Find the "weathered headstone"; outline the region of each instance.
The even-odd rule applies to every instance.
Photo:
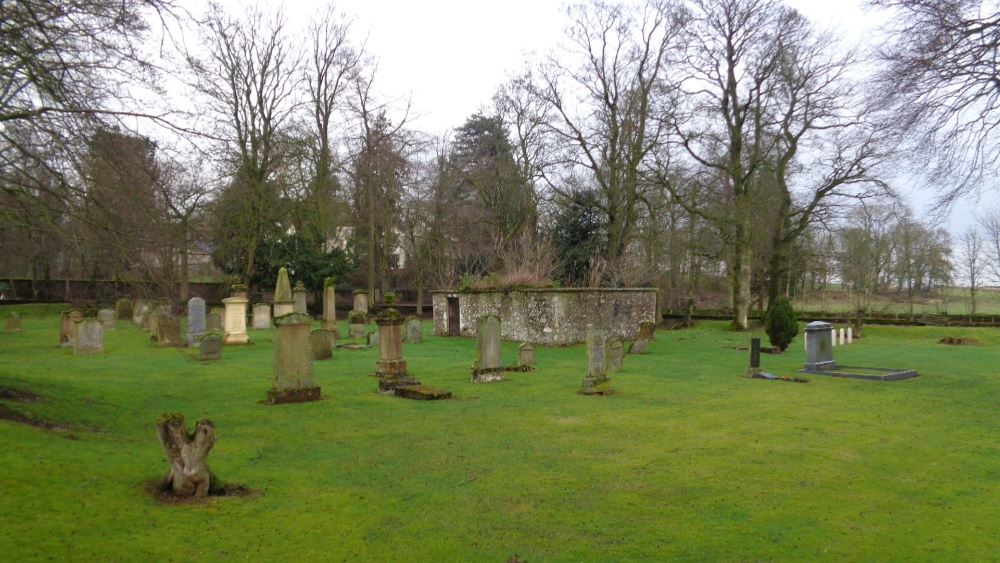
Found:
[[[833,328],[831,324],[823,321],[816,321],[806,325],[805,330],[807,353],[807,360],[805,366],[806,371],[821,371],[834,369],[836,365],[833,359]]]
[[[201,340],[199,344],[199,359],[205,361],[220,360],[222,355],[223,341],[222,337],[218,333],[208,332]]]
[[[846,334],[848,344],[852,344],[853,342],[853,328],[849,326],[846,330],[847,332],[847,336]]]
[[[760,364],[761,342],[761,338],[751,338],[750,357],[750,364],[745,373],[746,377],[753,377],[761,373]]]
[[[318,361],[331,359],[333,355],[333,350],[336,345],[336,340],[330,331],[320,328],[312,331],[310,336],[313,355],[313,359]]]
[[[16,311],[11,313],[6,317],[5,326],[5,332],[10,333],[21,332],[21,317]]]
[[[75,334],[73,341],[74,354],[99,354],[104,352],[104,324],[95,318],[86,318],[77,323]]]
[[[377,327],[374,331],[367,333],[367,343],[369,346],[378,347],[380,342],[380,335]]]
[[[365,338],[366,336],[367,313],[361,311],[353,310],[349,313],[349,338],[355,339],[360,338]]]
[[[607,343],[607,364],[609,372],[618,372],[621,370],[623,362],[624,348],[622,341],[617,339],[613,339]]]
[[[275,339],[273,381],[271,389],[267,393],[267,404],[314,401],[320,399],[320,389],[315,382],[313,366],[313,352],[310,341],[311,319],[306,315],[291,313],[274,319],[276,330]]]
[[[193,345],[205,335],[207,329],[206,324],[206,304],[204,299],[196,296],[188,300],[187,309],[188,316],[187,321],[187,339],[188,345]]]
[[[119,298],[115,304],[115,312],[119,320],[129,319],[133,317],[134,311],[132,301],[127,298]]]
[[[535,346],[529,342],[524,342],[519,347],[519,366],[522,371],[529,371],[533,369],[535,362]]]
[[[587,346],[588,372],[583,381],[581,392],[586,395],[611,393],[610,380],[607,376],[606,340],[605,333],[599,330],[592,329],[587,332]]]
[[[282,267],[279,271],[273,298],[273,315],[275,318],[289,314],[294,312],[295,306],[295,302],[292,293],[288,275],[286,268]]]
[[[362,289],[358,289],[353,292],[353,309],[351,310],[367,313],[369,309],[368,295],[366,291]]]
[[[117,317],[115,310],[111,309],[100,309],[97,314],[97,318],[102,324],[106,330],[111,330],[116,327]]]
[[[206,316],[206,332],[216,332],[223,333],[223,324],[222,320],[224,316],[224,308],[213,308]]]
[[[325,329],[332,332],[336,337],[338,332],[336,314],[336,299],[335,280],[331,277],[324,278],[323,303],[323,314],[321,326]]]
[[[839,331],[839,343],[841,346],[846,345],[846,332],[845,328],[840,328]]]
[[[643,321],[639,323],[639,330],[635,340],[655,340],[655,335],[656,323],[652,321]]]
[[[258,330],[265,330],[271,328],[271,305],[267,303],[257,303],[253,305],[252,328]]]
[[[293,296],[295,312],[306,315],[308,314],[307,307],[307,291],[302,281],[297,281],[293,290]]]
[[[381,394],[395,394],[396,387],[420,385],[420,382],[409,375],[406,362],[402,353],[402,327],[404,320],[401,314],[393,306],[395,302],[395,295],[388,292],[385,297],[385,306],[375,317],[379,335],[379,357],[376,364],[376,375],[379,379],[378,389]]]
[[[222,300],[225,306],[224,321],[224,340],[225,344],[229,344],[240,345],[249,343],[250,340],[247,331],[247,307],[249,302],[247,298],[234,296]]]
[[[412,316],[407,318],[405,325],[405,342],[411,344],[422,343],[422,324],[419,318]]]
[[[73,347],[73,343],[77,329],[77,324],[83,320],[83,313],[80,309],[74,308],[70,308],[61,312],[61,319],[59,341],[59,346],[66,348]]]
[[[628,354],[642,355],[647,353],[647,348],[649,343],[649,339],[638,339],[633,342],[631,347]]]
[[[145,318],[150,311],[151,304],[148,301],[139,299],[134,303],[132,318],[134,324],[138,326],[145,326],[146,322]]]
[[[159,318],[155,335],[155,339],[159,347],[176,347],[183,346],[183,342],[181,338],[180,323],[178,317],[171,315],[158,315]]]
[[[476,357],[472,372],[472,383],[481,383],[496,382],[505,380],[505,372],[502,363],[501,319],[495,315],[487,315],[478,319],[477,328]]]
[[[151,337],[154,338],[156,334],[159,320],[160,313],[154,308],[147,313],[144,317],[144,322],[142,326],[143,330],[147,330],[151,333]]]

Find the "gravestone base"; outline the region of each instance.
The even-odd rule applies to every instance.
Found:
[[[449,391],[439,390],[420,385],[415,385],[411,386],[397,386],[395,389],[395,396],[407,399],[418,400],[437,400],[450,399],[453,394]]]
[[[367,330],[366,331],[367,325],[363,324],[351,324],[349,330],[349,338],[356,339],[362,339],[366,338]]]
[[[507,369],[501,367],[501,368],[484,369],[480,370],[474,369],[472,371],[471,383],[485,383],[500,382],[506,380],[506,373]]]
[[[408,376],[406,360],[401,359],[396,360],[377,360],[375,376],[381,378],[404,377]]]
[[[305,388],[281,390],[273,389],[268,390],[266,403],[271,405],[275,404],[294,403],[315,401],[321,399],[320,387],[309,387]]]
[[[872,381],[898,381],[918,377],[919,373],[915,370],[903,370],[888,368],[877,368],[842,366],[837,366],[828,369],[816,370],[807,368],[799,371],[799,373],[805,373],[813,375],[824,375],[834,377]]]
[[[517,372],[522,372],[526,373],[534,370],[533,366],[529,365],[520,365],[516,366],[506,367],[506,371]]]
[[[610,378],[594,378],[589,377],[584,378],[581,393],[585,395],[602,395],[611,394],[613,390],[610,385]]]
[[[340,349],[352,351],[361,350],[366,350],[372,347],[366,344],[351,343],[346,344],[338,344],[336,348]]]
[[[384,395],[395,395],[398,388],[405,387],[416,387],[421,386],[421,382],[408,375],[402,375],[393,377],[379,377],[378,392]]]
[[[242,345],[249,344],[250,340],[249,335],[246,333],[237,334],[231,333],[225,335],[224,339],[224,343],[228,345]]]
[[[837,369],[837,364],[833,361],[823,361],[825,362],[807,363],[806,362],[804,371],[808,372],[813,371],[831,371]]]

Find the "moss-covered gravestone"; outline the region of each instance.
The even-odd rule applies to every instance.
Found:
[[[622,342],[617,339],[612,339],[607,345],[607,361],[608,371],[616,373],[620,371],[623,363],[624,347]]]
[[[655,335],[656,323],[652,321],[643,321],[639,323],[639,330],[635,340],[645,339],[646,340],[655,340]]]
[[[355,339],[366,338],[367,322],[367,313],[362,311],[352,310],[349,314],[349,338]]]
[[[311,319],[306,315],[291,313],[274,319],[276,330],[274,342],[274,362],[272,387],[267,393],[267,404],[273,404],[320,400],[320,389],[315,382],[313,366],[313,351],[310,338],[311,330]]]
[[[477,320],[476,357],[472,372],[472,383],[485,383],[503,381],[505,377],[505,371],[502,363],[501,344],[501,322],[499,317],[495,315],[487,315]]]
[[[530,371],[534,368],[535,362],[535,346],[529,342],[524,342],[519,347],[519,351],[518,358],[520,371]]]
[[[5,326],[5,332],[10,333],[21,332],[21,319],[20,315],[16,312],[12,312],[6,317]]]
[[[223,340],[221,335],[213,332],[208,332],[201,340],[199,344],[199,355],[198,359],[204,361],[209,361],[220,360],[222,356]]]
[[[451,398],[451,392],[425,387],[408,373],[407,366],[402,353],[402,327],[404,320],[401,314],[393,307],[396,296],[392,293],[386,293],[384,301],[384,308],[375,316],[379,337],[379,358],[376,364],[376,375],[379,379],[378,389],[381,394],[392,394],[399,397],[418,400],[433,400]]]
[[[319,361],[331,359],[333,355],[333,349],[336,344],[336,340],[330,331],[320,328],[312,331],[310,336],[313,355],[313,359]]]
[[[131,300],[127,298],[119,298],[115,304],[115,311],[116,315],[119,320],[124,320],[132,318],[133,314],[133,305]]]
[[[180,324],[178,317],[171,315],[158,315],[158,321],[155,334],[155,341],[159,347],[179,347],[185,345],[181,337]]]
[[[206,315],[206,332],[217,332],[221,333],[223,330],[223,326],[222,319],[224,314],[224,310],[214,309]]]
[[[590,329],[587,334],[587,346],[588,372],[583,381],[581,392],[586,395],[611,393],[610,380],[607,376],[606,338],[603,331]]]
[[[275,318],[289,314],[294,312],[295,306],[295,301],[293,296],[286,267],[282,267],[279,271],[273,298],[273,314]]]

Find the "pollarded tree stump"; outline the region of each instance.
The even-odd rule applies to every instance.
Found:
[[[179,496],[203,498],[208,495],[212,482],[212,476],[206,462],[207,455],[215,444],[214,424],[207,420],[199,421],[191,435],[186,431],[183,414],[175,413],[168,413],[161,416],[156,422],[157,435],[170,464],[170,470],[162,482],[161,488],[165,491],[170,491]]]

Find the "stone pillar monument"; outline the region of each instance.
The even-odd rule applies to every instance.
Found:
[[[605,394],[611,393],[610,380],[607,376],[606,337],[603,331],[591,329],[587,334],[588,375],[584,378],[581,392],[586,395]]]
[[[296,282],[293,290],[294,312],[304,315],[308,315],[307,306],[307,291],[302,281],[300,280]]]
[[[330,331],[337,335],[338,332],[336,320],[336,299],[335,280],[331,277],[324,278],[323,303],[323,312],[321,325],[323,329]]]
[[[353,310],[360,311],[366,313],[368,313],[369,308],[368,295],[366,291],[362,289],[358,289],[353,292],[354,299]]]
[[[287,271],[283,266],[279,271],[273,298],[273,315],[275,318],[289,314],[293,312],[295,303],[292,293]]]
[[[420,382],[408,374],[406,362],[403,357],[402,350],[402,326],[404,322],[404,318],[393,306],[395,302],[395,295],[388,292],[385,297],[385,306],[375,317],[379,335],[379,357],[376,364],[376,375],[379,379],[378,389],[381,394],[394,394],[397,387],[420,385]]]

